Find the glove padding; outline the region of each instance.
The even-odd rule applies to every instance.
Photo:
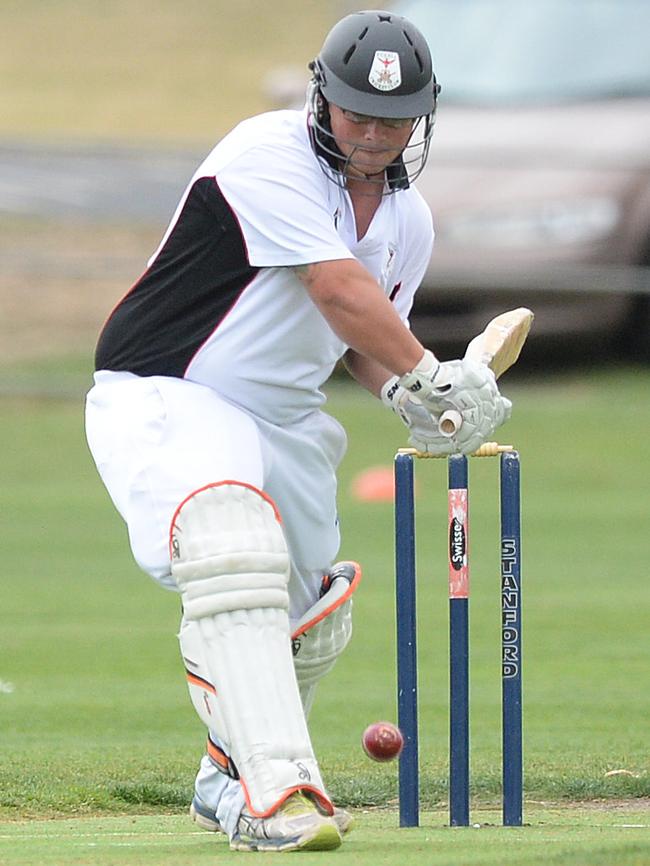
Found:
[[[384,384],[381,393],[381,398],[383,403],[394,411],[410,431],[409,444],[420,450],[442,455],[453,453],[456,449],[455,443],[449,438],[439,432],[439,419],[426,409],[419,400],[399,384],[399,377],[393,377]],[[417,441],[418,445],[412,444]]]
[[[425,352],[424,362],[410,374],[389,380],[382,390],[382,400],[400,416],[411,432],[409,444],[416,449],[434,454],[474,453],[511,414],[512,402],[500,395],[494,374],[489,367],[466,358],[438,363],[430,352]],[[438,426],[441,414],[450,409],[460,412],[462,423],[453,436],[447,437],[440,433]],[[418,370],[428,366],[430,378],[419,374]],[[411,383],[411,387],[404,388],[404,381]]]

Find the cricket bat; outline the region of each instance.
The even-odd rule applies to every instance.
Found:
[[[467,347],[464,357],[476,362],[486,364],[494,373],[497,379],[516,362],[528,335],[534,316],[531,310],[523,307],[500,314],[491,320],[483,331],[471,340]],[[462,416],[457,410],[448,410],[441,415],[439,422],[439,432],[446,437],[453,437],[462,425]]]

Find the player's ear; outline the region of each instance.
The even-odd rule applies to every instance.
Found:
[[[316,91],[315,105],[316,107],[315,113],[316,119],[319,123],[327,123],[329,120],[329,106],[327,101],[323,95],[321,88],[325,81],[325,74],[321,64],[317,60],[313,60],[307,65],[312,73],[312,81]]]
[[[320,93],[319,98],[318,108],[319,114],[319,121],[324,124],[329,122],[330,119],[329,104],[325,98]]]

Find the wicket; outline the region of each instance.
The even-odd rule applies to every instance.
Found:
[[[475,456],[500,456],[502,707],[502,754],[503,824],[509,826],[522,825],[523,783],[522,737],[521,641],[520,457],[511,447],[487,443]],[[450,698],[449,721],[449,817],[451,826],[468,826],[470,822],[469,655],[468,458],[462,455],[453,455],[448,458],[449,566],[449,680]],[[414,459],[432,456],[409,449],[400,449],[395,458],[395,503],[398,723],[405,741],[399,764],[399,793],[400,827],[419,826],[419,769],[417,675],[417,648]]]

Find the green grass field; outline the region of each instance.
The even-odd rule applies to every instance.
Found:
[[[351,444],[341,475],[342,557],[358,558],[365,570],[355,609],[355,634],[348,651],[322,687],[312,718],[314,741],[334,798],[359,810],[359,825],[342,863],[442,862],[454,852],[472,863],[499,864],[516,849],[516,863],[650,864],[650,781],[647,741],[650,706],[647,620],[650,598],[647,570],[649,370],[628,368],[527,380],[521,375],[503,388],[515,401],[515,414],[500,437],[519,446],[523,461],[524,632],[526,829],[497,829],[499,796],[499,641],[497,467],[495,460],[473,461],[471,542],[472,746],[473,820],[484,828],[479,832],[446,830],[447,714],[445,496],[444,464],[429,460],[418,467],[421,756],[425,815],[421,830],[396,831],[396,766],[371,764],[359,748],[360,735],[368,721],[395,717],[392,507],[385,503],[359,503],[350,494],[351,479],[366,466],[388,465],[403,439],[399,423],[360,390],[338,382],[330,388],[330,409],[348,428]],[[181,863],[228,850],[184,819],[204,734],[189,705],[174,636],[178,618],[177,597],[161,590],[132,564],[123,528],[96,475],[82,437],[81,365],[70,363],[6,372],[0,383],[6,389],[17,381],[33,396],[3,398],[0,434],[5,587],[1,629],[0,690],[3,748],[0,770],[0,840],[6,863]],[[44,382],[55,398],[36,397],[36,384]]]
[[[3,0],[0,9],[0,79],[3,83],[0,137],[45,136],[65,144],[75,140],[140,141],[154,143],[212,143],[243,117],[269,106],[263,83],[272,69],[293,66],[305,71],[305,86],[308,74],[306,64],[316,55],[325,33],[339,17],[345,4],[336,0],[277,0],[271,5],[258,0],[188,0],[180,6],[170,0],[142,0],[137,4],[118,0]]]
[[[321,866],[325,863],[335,863],[339,866],[448,866],[452,863],[464,866],[498,866],[508,863],[527,866],[648,866],[648,815],[629,808],[607,813],[603,810],[536,808],[534,824],[521,828],[501,828],[492,823],[482,823],[480,827],[451,829],[443,826],[445,817],[436,813],[424,813],[420,829],[399,830],[393,813],[363,811],[358,814],[358,826],[340,849],[328,855],[316,853],[273,854],[272,863],[299,863],[303,866]],[[208,866],[217,862],[241,862],[242,854],[230,852],[225,837],[215,837],[191,826],[186,818],[172,816],[156,817],[139,816],[130,818],[106,818],[52,822],[41,821],[16,825],[0,824],[0,858],[0,862],[17,866],[87,866],[94,863],[103,866]],[[481,821],[497,821],[497,813],[480,813]]]
[[[496,463],[491,460],[472,462],[472,745],[473,829],[446,828],[447,718],[446,482],[443,465],[430,461],[418,468],[422,827],[410,831],[397,829],[395,765],[374,765],[361,753],[360,735],[367,722],[395,715],[392,507],[354,501],[349,491],[356,473],[369,466],[388,466],[403,437],[400,424],[366,395],[339,382],[331,387],[331,410],[348,428],[351,446],[341,472],[342,557],[357,558],[365,570],[355,609],[355,634],[349,649],[321,689],[312,717],[313,737],[332,795],[357,814],[357,829],[333,859],[345,866],[504,866],[648,866],[650,860],[648,573],[650,370],[646,367],[510,378],[503,385],[516,410],[502,437],[522,450],[524,477],[524,559],[525,827],[499,828],[500,771],[499,586]],[[50,358],[50,330],[74,352],[101,323],[73,321],[67,326],[41,307],[41,328],[22,355],[42,354],[39,363],[0,367],[0,505],[4,578],[0,619],[0,863],[4,866],[176,866],[234,859],[224,841],[196,829],[185,815],[205,733],[190,707],[175,637],[179,601],[139,572],[130,559],[125,532],[94,471],[82,434],[82,393],[88,379],[87,360]],[[0,13],[0,74],[3,84],[0,136],[3,140],[102,141],[209,145],[242,117],[267,107],[263,81],[274,66],[304,65],[318,51],[324,31],[351,5],[346,2],[223,0],[155,1],[4,0]],[[23,226],[33,245],[60,244],[70,226]],[[107,241],[72,238],[68,245],[95,257],[104,246],[125,252],[126,232]],[[5,308],[7,321],[22,318],[20,285]],[[15,252],[19,227],[4,219],[5,247]],[[74,304],[74,286],[60,300],[29,295],[31,303]],[[324,856],[304,854],[301,863],[324,863]]]

